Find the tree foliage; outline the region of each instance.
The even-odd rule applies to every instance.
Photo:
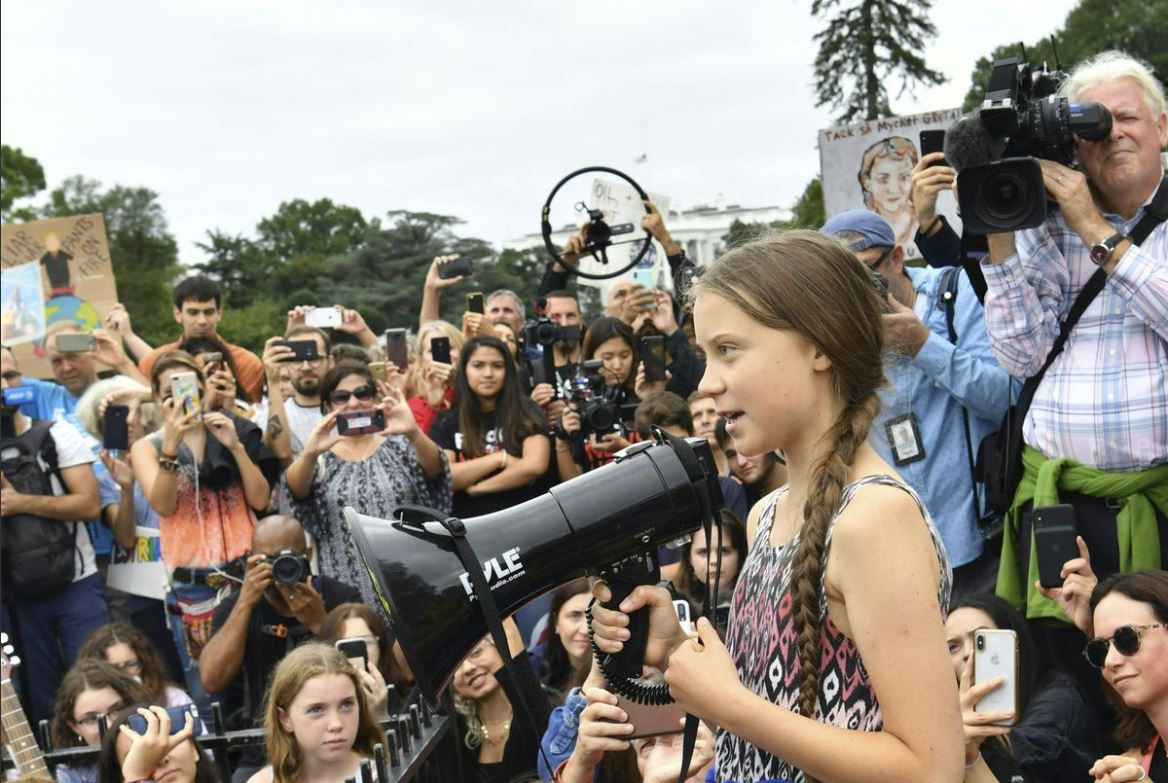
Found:
[[[171,283],[179,270],[176,240],[169,232],[164,212],[155,193],[147,188],[116,185],[106,191],[98,181],[76,176],[65,180],[50,193],[48,204],[40,209],[40,217],[50,218],[95,213],[103,214],[120,299],[130,310],[135,331],[150,343],[155,344],[173,339],[175,328],[170,300]]]
[[[35,211],[27,206],[10,213],[15,202],[34,195],[46,187],[44,170],[38,160],[25,154],[20,148],[14,148],[7,145],[0,145],[0,213],[2,213],[2,222],[35,220]]]
[[[1054,31],[1059,61],[1063,69],[1068,71],[1087,58],[1106,50],[1117,49],[1146,61],[1163,82],[1168,76],[1168,0],[1082,0],[1068,15],[1063,27]],[[999,45],[988,56],[978,59],[971,76],[971,84],[963,105],[967,112],[981,104],[994,60],[1012,56],[1022,57],[1025,48],[1025,61],[1035,65],[1047,61],[1053,69],[1056,62],[1049,35],[1034,39],[1029,45],[1017,40]]]
[[[828,17],[826,27],[814,36],[820,47],[815,62],[815,87],[818,106],[828,105],[839,112],[839,123],[849,123],[857,119],[873,120],[891,115],[887,83],[899,78],[898,98],[907,91],[911,95],[915,84],[935,85],[946,81],[943,74],[928,67],[922,55],[926,42],[936,36],[936,29],[927,19],[933,0],[813,0],[812,15]]]

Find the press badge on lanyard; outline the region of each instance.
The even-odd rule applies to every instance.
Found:
[[[918,425],[914,414],[909,413],[890,420],[886,424],[886,434],[894,460],[894,464],[898,466],[909,464],[925,458],[925,450],[921,439]]]

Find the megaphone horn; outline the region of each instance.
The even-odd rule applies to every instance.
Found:
[[[554,487],[545,494],[514,507],[464,521],[421,507],[401,507],[395,520],[369,517],[348,506],[342,511],[385,614],[389,616],[418,686],[433,706],[462,660],[487,631],[467,569],[480,568],[500,614],[508,615],[533,598],[575,578],[587,575],[612,576],[610,570],[646,562],[653,573],[620,574],[622,582],[656,583],[656,548],[689,534],[720,511],[723,502],[713,457],[705,439],[681,439],[658,432],[658,442],[637,443],[612,463]],[[476,562],[464,565],[453,538],[463,537]],[[653,557],[635,557],[653,551]]]

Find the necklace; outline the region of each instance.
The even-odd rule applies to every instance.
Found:
[[[495,744],[505,742],[509,735],[512,721],[512,716],[508,716],[502,723],[501,731],[496,739],[492,739],[491,733],[488,725],[484,720],[483,725],[483,737],[484,743],[490,743]]]

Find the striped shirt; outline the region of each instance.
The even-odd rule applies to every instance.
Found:
[[[1139,247],[1129,247],[1099,293],[1072,330],[1064,350],[1052,364],[1036,392],[1023,428],[1025,442],[1049,457],[1067,457],[1092,468],[1126,473],[1168,463],[1168,223],[1161,223]],[[1017,252],[999,264],[982,264],[988,288],[985,304],[987,328],[993,351],[1006,372],[1023,380],[1040,370],[1076,297],[1097,268],[1089,258],[1089,248],[1056,211],[1041,227],[1016,232]],[[1116,230],[1129,235],[1146,211],[1149,199],[1129,222],[1114,213],[1103,216]]]

